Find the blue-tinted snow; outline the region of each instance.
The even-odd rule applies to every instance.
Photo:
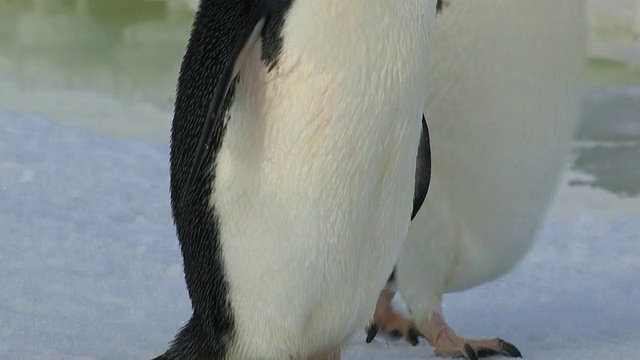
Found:
[[[59,125],[40,115],[0,112],[0,360],[62,359],[69,360],[110,359],[147,359],[162,352],[179,327],[191,314],[182,276],[181,259],[170,215],[168,185],[168,145],[129,140],[118,140],[83,129]],[[601,209],[574,209],[565,216],[551,216],[540,233],[538,243],[520,266],[506,277],[472,290],[446,297],[445,315],[455,330],[464,337],[500,336],[518,345],[527,359],[636,359],[640,345],[640,217],[637,212],[611,212],[612,216],[595,216]],[[433,358],[429,345],[413,348],[401,342],[364,344],[364,334],[358,334],[345,356],[346,360]],[[580,189],[580,197],[597,195],[597,190]]]

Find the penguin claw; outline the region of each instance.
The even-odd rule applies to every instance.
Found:
[[[370,325],[365,329],[366,335],[366,343],[371,343],[376,336],[379,330],[378,325],[374,322],[376,321],[372,321]]]
[[[501,355],[507,357],[518,358],[522,358],[522,354],[516,346],[500,338],[496,338],[495,341],[497,345],[495,348],[481,347],[477,349],[477,353],[478,357],[482,358],[489,357],[496,355]]]
[[[419,338],[423,336],[415,326],[412,325],[405,329],[395,329],[388,331],[382,331],[389,336],[396,339],[403,338],[410,344],[413,346],[417,346],[419,343]],[[365,328],[366,336],[365,343],[371,343],[380,331],[380,327],[374,322]]]
[[[463,357],[469,360],[476,360],[497,355],[522,358],[521,352],[512,344],[499,338],[486,339],[480,340],[473,340],[459,337],[447,324],[440,312],[433,312],[425,323],[420,326],[427,340],[434,348],[435,355],[441,357]]]
[[[522,358],[522,355],[519,349],[514,345],[500,338],[496,338],[502,351],[502,355],[507,355],[514,358]]]
[[[515,358],[522,358],[521,352],[512,344],[498,338],[490,340],[468,340],[460,338],[454,335],[453,337],[448,337],[447,341],[435,343],[435,354],[438,356],[461,356],[469,360],[477,360],[481,358],[487,358],[497,355]]]
[[[469,360],[478,360],[479,356],[478,354],[472,346],[468,344],[465,344],[463,347],[464,356]]]
[[[514,358],[522,358],[521,353],[517,347],[510,343],[498,338],[490,340],[467,340],[454,336],[449,337],[443,342],[438,341],[435,345],[435,355],[441,357],[448,356],[461,356],[468,360],[476,360],[491,357],[497,355]]]
[[[485,348],[481,348],[476,351],[479,358],[491,357],[492,356],[500,354],[500,352],[499,352],[494,349]]]
[[[405,336],[406,341],[410,343],[413,346],[417,346],[419,343],[419,337],[423,337],[423,335],[419,332],[415,326],[411,326],[408,330]]]
[[[391,303],[395,292],[388,290],[383,290],[380,295],[375,311],[374,318],[370,324],[365,330],[367,335],[366,342],[369,343],[381,332],[393,338],[403,338],[412,345],[416,346],[419,342],[418,338],[424,335],[417,329],[412,321],[407,319],[395,311]]]

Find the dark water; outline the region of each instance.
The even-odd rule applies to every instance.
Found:
[[[576,148],[576,158],[572,168],[593,176],[593,181],[576,181],[571,184],[578,186],[596,186],[625,197],[640,195],[640,87],[624,88],[620,87],[592,90],[587,92],[584,103],[583,118],[575,139],[583,145]]]

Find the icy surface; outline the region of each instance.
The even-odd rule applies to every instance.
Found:
[[[110,359],[148,359],[166,350],[167,343],[190,314],[190,305],[183,281],[180,255],[170,215],[168,185],[168,144],[116,139],[84,129],[63,126],[37,114],[18,114],[0,111],[0,300],[0,360],[60,359],[69,360]],[[467,337],[500,336],[518,345],[527,359],[636,359],[640,345],[640,204],[637,198],[620,199],[593,188],[570,188],[564,185],[532,252],[514,272],[497,281],[472,290],[446,296],[445,316],[460,335]],[[363,334],[357,334],[344,358],[348,360],[434,358],[428,344],[413,348],[401,342],[378,342],[365,346]],[[577,174],[567,173],[565,183]]]

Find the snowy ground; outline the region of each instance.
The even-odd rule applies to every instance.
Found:
[[[56,115],[0,111],[0,360],[62,359],[67,360],[112,359],[148,359],[166,350],[167,343],[190,313],[168,201],[168,146],[165,139],[156,143],[106,135],[90,127],[80,128],[50,120]],[[640,142],[638,111],[610,121],[593,122],[609,130],[599,132],[594,124],[581,131],[576,149],[604,147],[604,160],[577,151],[572,169],[586,155],[586,166],[568,172],[535,248],[516,270],[500,280],[466,292],[446,296],[445,315],[459,334],[467,337],[500,336],[518,345],[527,359],[636,359],[640,349],[640,199],[608,188],[606,164],[623,159],[617,173],[633,191],[640,160],[605,152],[623,140],[633,154]],[[346,355],[347,360],[432,358],[432,349],[426,345],[413,348],[401,342],[364,344],[364,334],[358,334]],[[134,123],[155,115],[144,106],[121,111],[119,121]],[[621,95],[602,91],[588,98],[588,104],[597,105],[597,101],[619,99]],[[83,111],[112,100],[94,95],[84,98]],[[39,103],[66,105],[70,100],[57,92],[55,101],[39,98]],[[156,119],[158,132],[167,131],[167,122]],[[106,107],[105,114],[120,111],[116,102]],[[79,116],[68,109],[67,116]],[[607,134],[607,138],[599,139],[597,134]]]
[[[68,0],[39,1],[43,8],[57,2],[59,10],[38,12],[18,1],[0,0],[0,215],[0,360],[111,360],[148,359],[162,352],[190,312],[181,267],[181,259],[170,216],[168,186],[168,139],[170,120],[170,101],[191,17],[152,15],[151,2],[122,1],[133,15],[97,11],[90,19],[65,10]],[[536,247],[516,270],[500,280],[466,292],[446,296],[445,315],[459,334],[467,337],[500,336],[518,345],[526,359],[638,359],[640,344],[640,96],[640,88],[613,88],[591,92],[586,99],[585,118],[578,134],[574,152]],[[401,342],[364,344],[362,333],[357,335],[345,358],[349,360],[404,359],[409,360],[433,358],[430,346],[410,347]],[[617,49],[620,37],[631,42],[630,26],[602,26],[593,38]],[[616,69],[616,77],[632,84],[638,74]],[[609,10],[628,0],[594,0]],[[132,96],[141,92],[155,100],[151,102]],[[87,0],[95,5],[105,3],[101,0]]]

